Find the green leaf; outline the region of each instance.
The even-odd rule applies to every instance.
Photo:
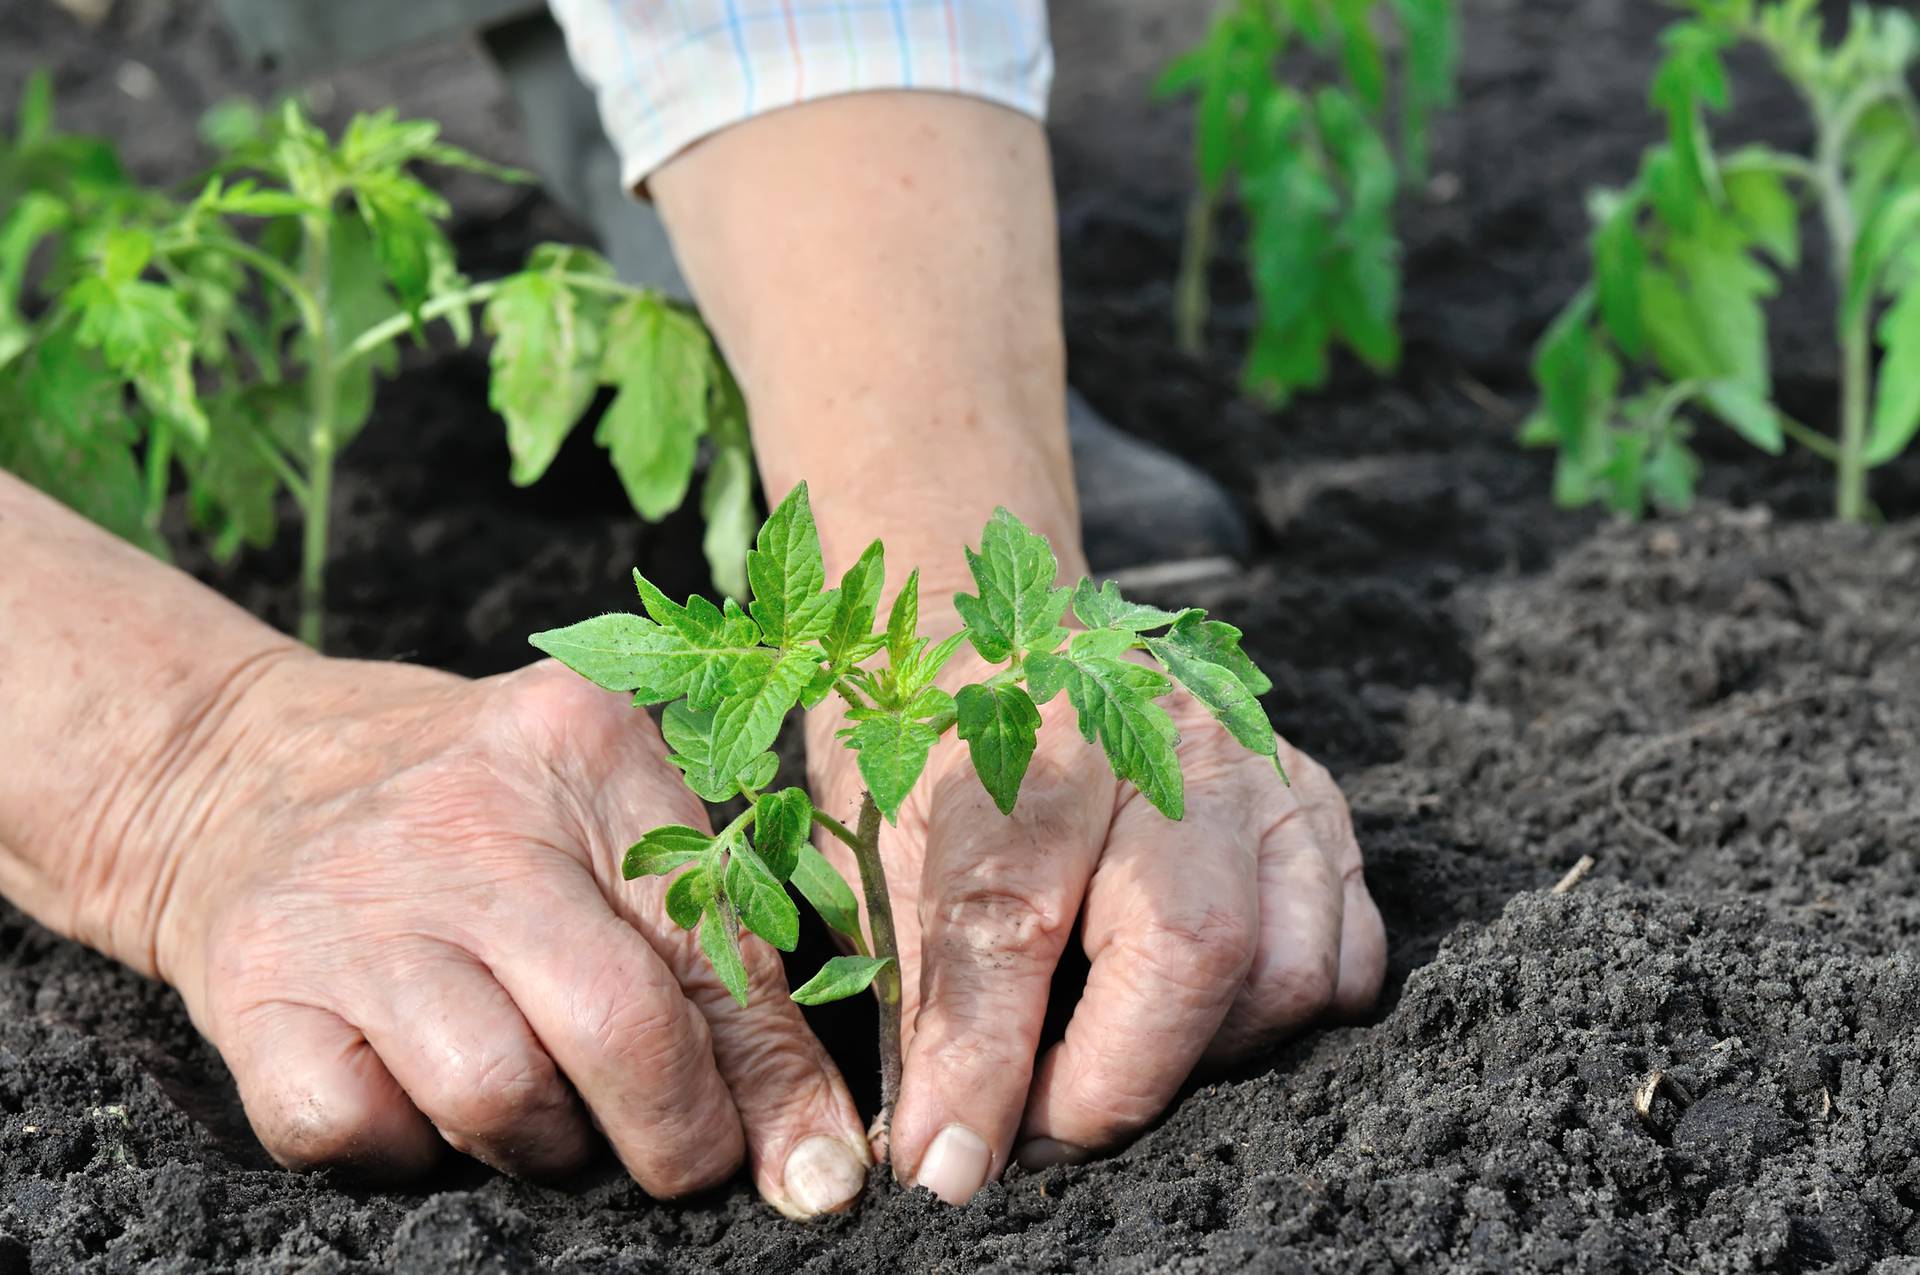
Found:
[[[800,849],[790,882],[829,927],[850,938],[860,939],[859,908],[854,893],[837,871],[812,844],[806,843]]]
[[[698,444],[706,429],[712,362],[708,337],[698,322],[650,294],[622,300],[609,317],[599,377],[619,389],[596,428],[595,441],[608,450],[635,511],[648,521],[657,521],[681,505],[691,484]]]
[[[852,665],[872,654],[880,645],[872,638],[879,600],[884,584],[884,549],[880,540],[874,540],[842,578],[832,619],[822,639],[822,644],[830,663],[837,667]]]
[[[897,669],[903,668],[912,660],[917,648],[919,585],[919,572],[916,567],[910,574],[891,606],[886,635],[886,645],[891,666]]]
[[[623,859],[622,872],[624,878],[630,880],[643,876],[664,875],[685,864],[699,859],[708,849],[714,839],[708,834],[684,825],[670,825],[654,829],[629,848]]]
[[[1709,383],[1702,389],[1702,397],[1713,412],[1750,443],[1771,455],[1779,455],[1784,449],[1785,439],[1778,412],[1768,400],[1745,386],[1731,380],[1718,380]]]
[[[669,759],[682,769],[689,787],[706,801],[719,802],[733,796],[741,787],[754,788],[765,782],[768,754],[787,712],[793,707],[816,666],[806,652],[788,652],[776,663],[741,675],[738,689],[711,711],[699,711],[683,701],[670,704],[662,718],[663,735],[673,752]]]
[[[719,900],[706,904],[699,925],[699,945],[734,1000],[743,1007],[748,1006],[748,977],[740,949],[736,925]]]
[[[799,923],[798,910],[776,874],[755,850],[736,837],[727,845],[728,859],[725,876],[726,894],[746,927],[781,951],[792,951],[797,946]]]
[[[1129,661],[1098,655],[1072,659],[1073,674],[1066,687],[1085,739],[1101,743],[1117,778],[1133,783],[1152,804],[1170,819],[1179,820],[1184,814],[1184,788],[1176,750],[1179,736],[1170,716],[1152,701],[1172,688],[1163,674]]]
[[[398,173],[366,174],[355,183],[355,202],[371,234],[375,252],[384,274],[407,311],[415,317],[416,335],[419,331],[419,308],[428,298],[435,256],[452,256],[437,222],[450,215],[446,201],[416,180]]]
[[[1874,398],[1873,414],[1866,455],[1868,465],[1882,465],[1902,454],[1920,429],[1920,274],[1910,278],[1902,292],[1880,318],[1877,333],[1883,351]]]
[[[1593,240],[1595,284],[1600,313],[1612,338],[1624,354],[1637,359],[1644,353],[1646,341],[1642,310],[1641,276],[1647,265],[1647,252],[1639,233],[1637,201],[1615,197],[1596,201],[1601,218]]]
[[[705,866],[696,866],[683,873],[671,883],[665,896],[664,905],[669,917],[681,928],[691,930],[699,923],[702,914],[714,901],[716,892],[713,879]]]
[[[842,955],[830,959],[811,979],[791,993],[791,998],[800,1004],[814,1006],[846,999],[865,991],[882,970],[892,963],[892,958],[851,955]]]
[[[802,848],[809,843],[814,809],[807,793],[797,786],[774,792],[764,793],[757,799],[753,835],[755,848],[777,880],[784,881],[792,876]]]
[[[1164,637],[1148,637],[1147,649],[1181,685],[1210,711],[1246,749],[1278,761],[1276,736],[1263,708],[1235,669],[1209,658],[1219,650],[1202,640],[1194,640],[1194,630],[1176,628]]]
[[[744,565],[758,517],[753,498],[753,470],[751,450],[743,444],[722,446],[715,454],[702,489],[701,513],[706,526],[702,546],[717,586],[727,597],[743,597],[748,589]]]
[[[543,272],[528,271],[505,279],[486,306],[483,326],[493,335],[489,404],[506,419],[512,464],[511,479],[517,485],[528,485],[540,479],[594,396],[599,342],[594,328],[580,317],[572,289]]]
[[[897,823],[898,809],[923,772],[931,749],[938,740],[938,733],[927,724],[887,712],[869,717],[844,733],[848,746],[858,753],[858,769],[877,805],[890,823]]]
[[[1272,682],[1241,648],[1242,631],[1227,622],[1206,619],[1203,613],[1195,611],[1184,614],[1165,640],[1176,643],[1193,657],[1225,668],[1255,697],[1272,690]]]
[[[1730,206],[1751,237],[1786,269],[1796,268],[1800,259],[1800,207],[1778,169],[1770,165],[1771,152],[1762,147],[1744,149],[1728,159],[1724,167],[1724,188]]]
[[[1123,598],[1116,582],[1109,580],[1096,588],[1091,578],[1082,577],[1072,593],[1072,609],[1076,617],[1089,628],[1115,628],[1137,633],[1159,628],[1173,623],[1188,612],[1168,612],[1155,607],[1129,602]]]
[[[1028,657],[1023,665],[1023,673],[1030,696],[1036,704],[1043,705],[1049,702],[1067,686],[1073,675],[1073,665],[1064,657],[1046,653],[1036,653]]]
[[[805,482],[800,482],[772,512],[756,536],[755,549],[747,554],[747,574],[754,594],[749,609],[769,645],[791,647],[822,635],[831,621],[838,591],[823,591],[826,573]]]
[[[635,704],[657,704],[687,696],[695,709],[709,709],[765,673],[774,660],[770,653],[754,649],[750,624],[743,616],[731,621],[707,600],[694,598],[687,608],[675,608],[676,627],[668,627],[628,613],[608,613],[564,628],[535,633],[529,643],[605,689],[635,693]]]
[[[1067,634],[1059,624],[1069,599],[1069,590],[1054,586],[1059,564],[1045,538],[1027,529],[1010,511],[997,508],[983,533],[980,552],[967,549],[968,564],[980,594],[957,594],[954,601],[975,649],[990,663],[1002,663],[1012,655],[1034,649],[1053,650]]]
[[[1700,469],[1698,460],[1682,441],[1670,434],[1665,435],[1644,462],[1644,478],[1647,491],[1662,508],[1675,512],[1686,512],[1693,503],[1695,485]]]
[[[1029,694],[1018,686],[979,684],[963,687],[957,696],[958,736],[968,744],[975,771],[1002,814],[1012,814],[1023,779],[1035,749],[1041,718]]]

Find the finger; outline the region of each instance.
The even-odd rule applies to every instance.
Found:
[[[1384,979],[1387,964],[1384,925],[1380,912],[1367,887],[1357,861],[1345,876],[1343,918],[1337,985],[1330,1012],[1344,1019],[1357,1019],[1369,1013],[1377,1001]]]
[[[1185,1081],[1232,1006],[1254,956],[1259,920],[1255,883],[1257,830],[1248,827],[1244,802],[1208,799],[1204,790],[1193,793],[1185,821],[1172,824],[1133,790],[1127,790],[1088,894],[1083,936],[1090,962],[1087,984],[1062,1041],[1047,1052],[1037,1070],[1022,1132],[1021,1161],[1030,1167],[1083,1158],[1132,1136],[1161,1113]]]
[[[675,1197],[712,1186],[728,1178],[741,1161],[744,1142],[737,1113],[713,1061],[707,1024],[682,994],[672,971],[634,929],[611,911],[589,877],[582,875],[550,897],[523,906],[490,939],[482,956],[523,1014],[539,1042],[568,1078],[625,1167],[646,1190],[657,1197]]]
[[[688,934],[674,930],[675,942],[662,944],[687,996],[707,1021],[714,1059],[732,1094],[745,1135],[747,1158],[757,1187],[765,1200],[788,1217],[803,1219],[849,1207],[864,1190],[871,1161],[862,1120],[839,1072],[806,1024],[790,993],[779,955],[763,941],[743,933],[742,952],[749,974],[748,1006],[742,1007],[733,999]]]
[[[1081,781],[1100,760],[1075,740],[1035,758],[1013,816],[1003,818],[972,774],[956,769],[932,791],[920,910],[921,1000],[905,1062],[891,1137],[896,1174],[958,1205],[1004,1168],[1025,1103],[1052,978],[1111,817],[1112,785]]]
[[[362,1033],[332,1012],[300,1004],[271,1001],[238,1014],[229,1030],[215,1034],[214,1042],[231,1067],[248,1118],[266,1151],[281,1165],[296,1170],[338,1166],[382,1180],[401,1180],[421,1174],[439,1158],[443,1144],[409,1099]]]
[[[1258,949],[1244,985],[1206,1054],[1209,1061],[1229,1063],[1268,1047],[1321,1017],[1333,1005],[1339,981],[1344,926],[1346,889],[1340,865],[1359,862],[1359,854],[1337,789],[1326,800],[1313,792],[1306,775],[1295,776],[1304,800],[1295,799],[1262,839],[1259,862],[1260,929]]]
[[[388,1003],[367,1019],[366,1035],[396,1081],[450,1145],[504,1172],[535,1176],[553,1176],[578,1170],[592,1153],[593,1137],[582,1107],[518,1009],[490,971],[467,952],[438,944],[414,954],[397,954]]]

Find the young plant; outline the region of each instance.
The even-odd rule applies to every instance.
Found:
[[[596,429],[638,514],[656,520],[683,502],[703,437],[716,452],[703,496],[709,555],[722,588],[738,592],[754,515],[744,402],[698,318],[656,294],[619,283],[602,258],[576,246],[540,245],[520,273],[476,284],[459,274],[444,226],[451,209],[413,170],[425,164],[517,177],[438,140],[438,126],[381,113],[356,117],[334,141],[290,101],[270,117],[232,106],[209,117],[220,162],[191,198],[178,199],[128,184],[106,148],[52,135],[45,77],[30,84],[14,142],[0,149],[0,183],[22,187],[0,228],[0,461],[110,527],[161,551],[157,528],[175,467],[185,472],[191,517],[221,556],[274,538],[278,495],[288,493],[303,515],[299,635],[316,647],[321,640],[335,459],[372,415],[377,377],[398,368],[398,343],[439,320],[460,344],[471,340],[476,306],[492,338],[490,403],[505,417],[515,483],[536,482],[603,386],[616,390]]]
[[[1191,200],[1175,299],[1175,329],[1182,350],[1200,353],[1210,304],[1207,279],[1216,216],[1231,187],[1247,215],[1246,255],[1259,315],[1242,377],[1247,390],[1278,406],[1296,391],[1324,385],[1333,346],[1342,344],[1378,371],[1398,364],[1399,247],[1392,222],[1401,168],[1414,183],[1425,180],[1428,117],[1453,99],[1459,40],[1454,0],[1226,0],[1202,43],[1167,69],[1156,91],[1196,96],[1194,151],[1199,184]],[[1389,140],[1389,56],[1381,32],[1392,29],[1399,33],[1399,167]],[[1287,83],[1285,74],[1311,66],[1328,82],[1310,92]],[[1304,50],[1310,64],[1291,57]]]
[[[1115,584],[1055,587],[1057,561],[1047,542],[1001,508],[967,557],[979,593],[954,598],[965,628],[939,642],[918,633],[918,571],[906,577],[883,629],[875,629],[884,576],[883,545],[877,540],[830,589],[804,483],[767,518],[746,561],[753,595],[748,608],[694,597],[679,606],[634,572],[645,615],[613,613],[531,636],[532,644],[605,689],[631,694],[636,706],[665,704],[662,731],[689,788],[708,803],[742,798],[744,811],[714,835],[678,825],[648,831],[625,855],[626,878],[676,873],[664,900],[671,919],[691,931],[736,1000],[747,1003],[747,977],[740,949],[742,928],[789,952],[796,944],[800,916],[789,886],[852,946],[791,994],[801,1004],[824,1004],[872,988],[880,1007],[883,1127],[897,1091],[900,1065],[898,952],[879,842],[881,818],[893,822],[939,740],[951,730],[968,745],[975,772],[1001,812],[1012,813],[1042,725],[1039,708],[1064,691],[1087,741],[1101,744],[1113,770],[1171,820],[1183,817],[1184,799],[1174,722],[1154,701],[1182,685],[1246,747],[1279,763],[1274,733],[1256,697],[1271,686],[1239,646],[1241,632],[1194,609],[1168,611],[1123,600]],[[772,746],[790,709],[814,707],[837,693],[852,724],[839,737],[855,754],[865,790],[852,828],[819,808],[801,788],[771,789],[778,765]],[[864,938],[855,894],[810,842],[815,828],[847,845],[858,868],[872,944]],[[951,694],[936,679],[964,641],[996,672]],[[1069,605],[1081,630],[1061,624]]]
[[[1717,419],[1756,447],[1778,455],[1790,438],[1836,468],[1836,516],[1858,522],[1869,512],[1867,473],[1902,453],[1920,428],[1920,110],[1907,79],[1920,47],[1920,26],[1906,12],[1857,6],[1842,40],[1826,43],[1816,0],[1688,0],[1692,15],[1668,30],[1651,100],[1668,118],[1668,140],[1648,152],[1631,187],[1594,196],[1593,278],[1549,328],[1534,359],[1543,405],[1522,431],[1524,442],[1559,449],[1556,496],[1568,506],[1599,501],[1636,518],[1650,503],[1678,511],[1690,506],[1701,465],[1688,444],[1700,416]],[[1765,302],[1777,289],[1777,271],[1800,263],[1802,217],[1817,210],[1833,277],[1840,369],[1837,437],[1788,418],[1773,402]],[[1758,44],[1804,99],[1816,130],[1809,157],[1760,145],[1717,154],[1706,117],[1731,105],[1722,53],[1741,41]],[[1876,335],[1882,355],[1875,378],[1873,352]]]

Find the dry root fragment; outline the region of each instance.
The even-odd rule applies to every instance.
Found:
[[[1581,856],[1550,890],[1551,895],[1565,895],[1578,886],[1597,864],[1594,856],[1588,854]]]
[[[1660,1134],[1666,1132],[1655,1118],[1655,1104],[1663,1092],[1678,1113],[1683,1112],[1694,1101],[1691,1095],[1681,1084],[1662,1069],[1655,1069],[1636,1089],[1633,1101],[1636,1117],[1650,1130]]]

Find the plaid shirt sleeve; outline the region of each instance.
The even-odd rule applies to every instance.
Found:
[[[549,0],[578,70],[597,94],[603,124],[621,156],[624,181],[633,189],[660,165],[702,137],[763,112],[839,94],[878,89],[921,89],[961,93],[993,101],[1038,118],[1043,116],[1052,73],[1044,0]]]

